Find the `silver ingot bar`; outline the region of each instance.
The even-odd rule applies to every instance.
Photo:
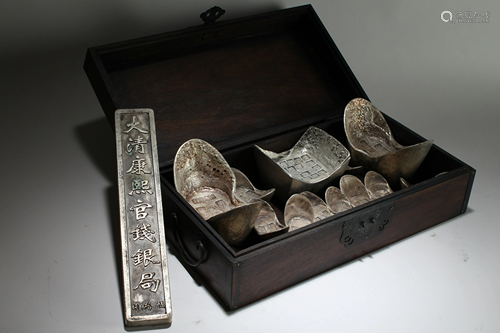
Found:
[[[172,320],[172,310],[167,259],[167,252],[164,227],[163,216],[154,113],[152,109],[120,109],[115,112],[115,123],[116,135],[121,236],[125,315],[125,325],[132,326],[171,325]]]

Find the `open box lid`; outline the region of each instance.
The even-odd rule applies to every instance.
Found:
[[[188,139],[199,138],[210,143],[220,150],[253,140],[262,139],[279,132],[342,116],[346,104],[355,97],[368,98],[312,7],[307,5],[299,7],[193,27],[181,30],[92,48],[88,49],[84,67],[108,119],[113,124],[115,109],[152,108],[155,112],[160,167],[171,165],[178,148]]]

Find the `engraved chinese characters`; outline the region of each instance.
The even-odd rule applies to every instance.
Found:
[[[156,140],[153,111],[149,109],[132,109],[128,110],[117,110],[115,114],[119,190],[120,200],[121,235],[124,278],[125,316],[127,326],[135,326],[165,324],[170,324],[172,319],[171,301],[169,288],[168,271],[160,189]]]

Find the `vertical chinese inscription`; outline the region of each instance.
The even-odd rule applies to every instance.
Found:
[[[170,296],[166,250],[160,187],[156,134],[153,111],[149,109],[123,109],[115,111],[119,195],[120,199],[120,214],[125,306],[125,317],[127,326],[137,326],[161,324],[170,324],[172,319],[171,300]]]

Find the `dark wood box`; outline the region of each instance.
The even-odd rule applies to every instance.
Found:
[[[167,238],[173,251],[193,276],[201,281],[227,311],[236,309],[461,214],[466,211],[474,176],[475,170],[434,144],[416,175],[410,180],[414,185],[298,230],[264,241],[251,237],[243,248],[235,249],[228,245],[176,191],[173,182],[172,164],[176,151],[182,143],[192,138],[200,138],[210,143],[223,153],[230,165],[244,171],[258,188],[260,183],[253,153],[253,144],[275,151],[290,149],[309,126],[322,128],[346,145],[342,116],[346,104],[355,97],[368,98],[311,6],[307,5],[243,18],[202,25],[182,30],[88,49],[84,67],[91,83],[109,121],[114,124],[113,111],[124,108],[152,108],[155,112]],[[385,222],[367,238],[354,237],[350,245],[345,244],[345,228],[374,218],[382,218]],[[408,145],[424,141],[422,137],[386,115],[397,142]]]

